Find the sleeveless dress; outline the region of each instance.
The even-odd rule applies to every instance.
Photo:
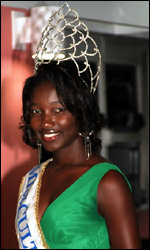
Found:
[[[97,191],[98,185],[103,176],[110,170],[115,170],[121,173],[125,178],[131,190],[131,187],[126,177],[117,166],[106,162],[97,164],[92,167],[80,177],[46,208],[40,222],[38,218],[38,205],[40,186],[41,178],[45,168],[49,161],[45,162],[47,163],[39,165],[37,177],[32,185],[30,185],[30,190],[24,192],[28,192],[27,197],[31,195],[29,193],[33,191],[35,195],[32,193],[32,198],[27,203],[28,209],[26,209],[26,226],[30,231],[30,238],[21,238],[21,233],[18,228],[19,220],[23,223],[22,219],[20,219],[18,215],[19,207],[23,205],[20,194],[20,202],[18,202],[16,217],[16,230],[20,248],[37,249],[42,249],[46,248],[53,249],[110,249],[109,237],[105,219],[97,213]],[[27,177],[26,179],[26,188],[27,186]],[[25,227],[22,225],[21,230]],[[30,212],[34,209],[34,213]],[[24,193],[22,192],[22,198]],[[31,209],[31,211],[27,211]]]

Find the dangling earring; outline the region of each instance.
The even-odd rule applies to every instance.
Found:
[[[42,145],[40,141],[40,140],[37,141],[38,151],[38,164],[40,164],[42,159]]]
[[[93,129],[90,133],[85,132],[87,133],[80,133],[78,134],[84,138],[85,147],[85,151],[86,159],[87,160],[90,158],[91,154],[91,142],[90,137],[93,133]]]

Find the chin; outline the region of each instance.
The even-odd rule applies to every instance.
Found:
[[[46,151],[54,153],[53,152],[59,151],[62,147],[63,149],[63,146],[55,143],[49,144],[51,143],[43,143],[42,145]]]

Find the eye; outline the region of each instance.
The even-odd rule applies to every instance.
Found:
[[[65,109],[67,108],[58,107],[60,108],[55,108],[54,111],[56,113],[61,113],[67,110]]]
[[[39,114],[41,111],[38,109],[33,109],[29,112],[31,112],[31,114]]]

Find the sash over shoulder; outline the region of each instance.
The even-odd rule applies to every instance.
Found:
[[[40,224],[38,213],[39,194],[41,185],[41,179],[47,165],[53,159],[51,159],[41,164],[36,166],[29,171],[22,179],[22,180],[19,191],[18,203],[17,208],[15,222],[15,227],[20,249],[49,249],[49,247],[46,242]]]

